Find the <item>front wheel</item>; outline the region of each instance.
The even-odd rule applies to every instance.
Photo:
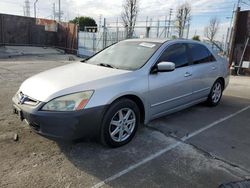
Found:
[[[101,139],[102,143],[111,147],[118,147],[126,144],[131,141],[135,134],[139,124],[140,120],[140,113],[139,109],[136,104],[136,103],[129,99],[122,99],[117,101],[113,104],[111,106],[106,113],[102,124]]]
[[[218,105],[221,99],[223,91],[223,85],[221,80],[217,80],[214,84],[211,90],[207,100],[207,104],[210,106],[214,106]]]

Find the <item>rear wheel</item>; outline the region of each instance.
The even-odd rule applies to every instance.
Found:
[[[214,84],[211,90],[207,100],[207,104],[210,106],[214,106],[218,105],[221,99],[223,91],[223,85],[221,80],[217,80]]]
[[[118,101],[117,101],[113,104],[111,106],[105,114],[102,126],[101,139],[102,143],[111,147],[118,147],[126,144],[131,141],[135,134],[139,124],[140,120],[140,113],[139,109],[136,104],[136,103],[131,100],[127,99],[122,99]]]

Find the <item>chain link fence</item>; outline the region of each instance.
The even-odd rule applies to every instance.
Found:
[[[110,45],[123,40],[128,39],[127,34],[127,28],[122,26],[122,23],[116,22],[110,22],[106,24],[106,21],[104,21],[104,25],[101,27],[99,27],[97,32],[86,32],[80,31],[78,34],[78,56],[90,56],[99,51],[105,48]],[[177,29],[175,25],[175,21],[158,20],[156,21],[150,20],[148,21],[137,21],[132,38],[171,38],[175,37],[176,31]],[[185,30],[185,38],[187,38],[189,33],[189,25]]]
[[[97,52],[115,43],[129,38],[127,36],[127,29],[120,24],[122,23],[115,22],[111,22],[99,28],[97,28],[99,32],[84,32],[80,31],[78,34],[78,56],[91,56]],[[177,29],[175,21],[167,22],[169,21],[163,20],[154,21],[137,21],[132,38],[158,38],[162,39],[167,38],[178,38],[177,33]],[[216,53],[220,53],[221,55],[225,55],[224,50],[225,48],[221,42],[216,42],[212,43],[208,41],[204,40],[203,42],[208,44]],[[189,25],[184,29],[183,38],[189,38]]]

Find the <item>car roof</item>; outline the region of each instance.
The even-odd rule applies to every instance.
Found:
[[[128,39],[124,41],[128,41],[143,42],[151,42],[158,43],[173,42],[177,41],[179,42],[183,42],[198,43],[203,44],[205,43],[201,43],[201,42],[188,39],[175,39],[161,38],[163,39],[159,38],[142,38],[138,39]]]
[[[171,39],[168,39],[164,38],[166,39],[152,38],[139,38],[137,39],[127,39],[126,41],[143,42],[149,42],[160,43],[164,43],[170,40]]]
[[[162,44],[168,42],[181,42],[195,44],[199,44],[204,46],[211,52],[215,55],[216,54],[209,45],[203,42],[189,39],[181,39],[183,38],[176,39],[160,38],[139,38],[137,39],[127,39],[123,41],[129,41],[133,42],[131,41],[138,42],[147,42],[158,43]]]

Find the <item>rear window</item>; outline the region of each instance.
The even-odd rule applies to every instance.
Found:
[[[191,56],[192,60],[192,64],[198,64],[207,63],[215,61],[215,59],[211,52],[204,46],[200,44],[188,44],[189,48],[189,52]]]

